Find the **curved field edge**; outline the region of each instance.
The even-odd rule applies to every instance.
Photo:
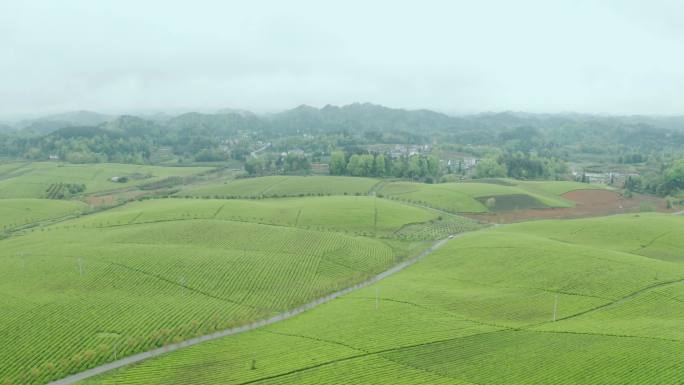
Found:
[[[674,295],[659,292],[675,287],[684,277],[684,265],[618,250],[623,233],[618,231],[600,246],[548,238],[543,228],[566,234],[593,221],[586,220],[536,222],[536,233],[527,225],[514,225],[468,234],[453,241],[418,264],[382,282],[340,298],[313,311],[260,330],[186,349],[89,380],[87,384],[139,383],[315,383],[360,381],[366,383],[417,383],[421,382],[494,384],[579,383],[634,384],[653,382],[680,383],[684,378],[678,367],[684,346],[684,329],[675,320],[684,316],[684,304],[675,300],[667,302],[669,315],[654,311],[658,302]],[[640,335],[636,329],[626,333],[621,317],[646,330],[652,320],[672,320],[666,335]],[[663,248],[681,249],[684,236],[677,241],[651,242]],[[592,329],[590,315],[605,314],[602,330]],[[672,227],[663,216],[654,215],[645,222],[652,225],[662,218],[661,228]],[[644,299],[649,300],[614,314],[608,312]],[[595,228],[608,232],[616,224],[609,221]],[[609,219],[630,221],[630,215]],[[626,225],[638,230],[639,222]],[[565,223],[571,224],[567,231],[561,230]]]

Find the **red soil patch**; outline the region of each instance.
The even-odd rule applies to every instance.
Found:
[[[665,200],[660,198],[636,194],[631,198],[627,198],[615,192],[606,190],[575,190],[562,195],[563,198],[576,202],[576,206],[572,208],[553,208],[522,210],[510,212],[482,214],[470,214],[464,215],[470,218],[491,223],[508,223],[539,219],[554,219],[599,216],[638,212],[645,206],[652,210],[667,212]]]

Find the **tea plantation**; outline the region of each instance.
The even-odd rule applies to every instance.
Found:
[[[88,384],[237,384],[254,383],[265,384],[376,383],[399,384],[432,383],[465,384],[676,384],[684,382],[682,363],[684,355],[684,218],[657,214],[575,220],[547,221],[505,226],[463,235],[409,268],[382,281],[321,306],[295,318],[240,335],[224,338],[171,353],[84,382]]]
[[[0,166],[0,198],[43,198],[50,197],[48,191],[64,184],[83,185],[86,193],[91,193],[117,189],[155,182],[171,176],[185,176],[210,170],[210,168],[202,167],[167,167],[121,164],[74,164],[39,162],[25,163],[5,163]],[[126,177],[116,182],[111,181],[115,177]]]
[[[22,226],[48,220],[61,218],[82,213],[87,209],[86,205],[80,202],[36,199],[0,199],[0,232],[15,229]]]
[[[136,202],[114,209],[52,224],[25,229],[21,233],[0,241],[0,308],[0,379],[8,384],[44,383],[126,355],[272,316],[375,275],[429,245],[430,240],[479,227],[470,220],[368,196],[333,196],[264,200],[159,199]],[[30,210],[56,214],[53,203],[65,204],[65,214],[81,207],[77,202],[40,200]],[[5,201],[12,210],[21,210],[21,201]]]

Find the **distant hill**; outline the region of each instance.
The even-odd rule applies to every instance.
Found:
[[[235,114],[247,117],[250,116],[256,116],[256,114],[250,111],[241,109],[225,108],[216,111],[215,114]]]
[[[578,127],[602,130],[621,129],[639,130],[655,128],[669,130],[684,131],[684,116],[616,116],[570,113],[542,114],[509,111],[501,112],[491,112],[455,116],[424,109],[415,110],[399,109],[368,103],[356,103],[342,106],[327,105],[321,108],[304,105],[277,113],[265,115],[258,115],[246,110],[223,108],[214,113],[191,112],[175,115],[162,113],[150,115],[125,115],[117,116],[88,111],[76,111],[17,122],[13,127],[39,134],[46,134],[64,127],[100,127],[133,135],[151,134],[161,129],[190,133],[200,133],[214,135],[230,134],[246,130],[261,130],[282,134],[313,134],[325,132],[364,132],[371,136],[397,132],[414,134],[418,136],[428,136],[435,132],[449,132],[470,137],[474,143],[484,141],[491,137],[493,131],[509,130],[520,127],[527,127],[550,130]],[[12,125],[0,123],[0,130],[12,129]]]
[[[37,119],[25,120],[18,123],[16,127],[39,134],[46,134],[64,127],[71,127],[96,126],[113,119],[114,116],[88,111],[76,111],[46,116]]]
[[[188,134],[223,135],[230,134],[234,134],[242,130],[258,130],[263,128],[264,122],[253,114],[247,115],[236,113],[208,114],[192,112],[180,115],[169,120],[166,124],[167,129]]]
[[[56,130],[47,135],[50,137],[58,137],[68,139],[75,138],[79,137],[88,138],[96,136],[121,137],[121,134],[114,131],[108,130],[103,129],[98,127],[80,126],[76,126],[72,127],[63,127]]]
[[[368,103],[356,103],[340,107],[328,105],[320,109],[304,105],[270,116],[270,120],[278,129],[288,131],[315,132],[339,130],[360,131],[405,131],[424,132],[447,128],[453,125],[455,118],[447,115],[427,110],[414,110],[394,109]]]
[[[158,134],[162,128],[161,123],[135,116],[127,115],[122,115],[100,125],[102,129],[128,135],[129,136],[142,136]]]

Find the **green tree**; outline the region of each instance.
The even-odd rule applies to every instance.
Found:
[[[374,160],[374,156],[369,154],[365,155],[361,155],[361,162],[362,172],[361,176],[370,176],[373,172]]]
[[[382,154],[380,154],[375,157],[373,166],[373,170],[372,175],[381,177],[386,175],[386,171],[385,156]]]
[[[475,168],[475,178],[493,178],[504,177],[508,174],[505,165],[498,163],[495,159],[489,158],[485,158],[478,162]]]
[[[342,151],[336,151],[332,153],[329,168],[331,175],[341,175],[345,174],[347,166],[345,157],[345,153]]]
[[[664,188],[662,189],[664,193],[668,193],[684,189],[684,160],[678,160],[670,167],[665,171],[664,178]]]
[[[353,176],[361,176],[363,173],[363,163],[360,155],[356,154],[355,154],[351,156],[347,165],[347,173]]]
[[[408,168],[408,161],[406,157],[402,157],[404,158],[397,159],[392,162],[391,173],[392,176],[397,177],[403,177],[407,176]]]
[[[638,177],[636,177],[628,176],[624,183],[624,189],[628,191],[629,192],[639,191],[641,189],[642,183],[642,179]]]
[[[408,160],[408,165],[406,173],[409,178],[416,179],[420,177],[423,170],[421,167],[421,161],[419,156],[413,154]]]
[[[427,175],[431,176],[432,177],[437,177],[439,174],[439,160],[434,156],[429,156],[427,159]]]
[[[262,173],[263,171],[263,162],[260,158],[256,157],[255,157],[248,159],[245,163],[244,167],[246,172],[251,175],[257,175]]]

